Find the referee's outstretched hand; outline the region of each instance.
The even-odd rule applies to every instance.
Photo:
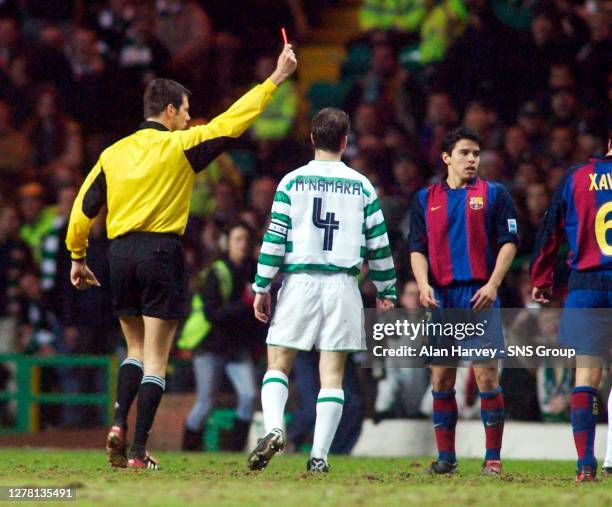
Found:
[[[88,267],[85,262],[77,261],[73,261],[72,264],[70,277],[72,285],[79,290],[85,290],[92,286],[100,286],[99,282],[92,271]]]
[[[270,75],[270,79],[278,86],[296,70],[297,66],[297,59],[291,44],[285,44],[283,49],[277,60],[277,66],[274,72]]]

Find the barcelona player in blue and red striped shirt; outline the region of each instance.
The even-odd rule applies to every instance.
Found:
[[[477,174],[481,142],[478,134],[466,128],[459,128],[449,133],[442,145],[442,158],[448,169],[448,174],[438,182],[418,192],[412,206],[410,238],[411,264],[419,288],[421,304],[429,308],[460,308],[483,312],[488,308],[499,308],[498,289],[515,255],[518,236],[516,213],[510,195],[500,184],[480,179]],[[457,407],[454,388],[456,368],[432,364],[433,421],[438,449],[438,460],[433,462],[428,470],[432,473],[453,473],[457,467],[455,448],[455,428],[457,420]],[[486,435],[486,454],[482,473],[497,476],[501,471],[500,455],[505,414],[496,361],[490,360],[474,364],[475,377],[480,391],[481,413]],[[487,325],[487,338],[499,344],[504,342],[501,321],[498,317]]]
[[[599,159],[591,159],[588,163],[569,170],[554,196],[539,233],[531,268],[534,301],[548,303],[553,285],[553,269],[561,243],[566,239],[571,247],[568,262],[571,269],[568,294],[559,332],[559,342],[576,350],[576,386],[572,392],[571,419],[575,443],[578,455],[577,470],[577,482],[595,480],[597,464],[594,453],[595,428],[598,409],[597,390],[601,380],[603,363],[612,357],[612,319],[610,310],[600,310],[612,308],[612,141],[611,137],[607,156]],[[604,471],[612,465],[612,455],[609,463],[604,463]],[[579,308],[599,310],[575,310]]]

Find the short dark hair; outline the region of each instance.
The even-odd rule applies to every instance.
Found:
[[[178,111],[183,101],[183,96],[191,97],[191,92],[185,87],[172,79],[155,79],[149,83],[145,91],[143,100],[144,112],[144,119],[154,116],[156,116],[163,112],[166,107],[171,103]]]
[[[234,229],[241,228],[246,230],[249,234],[251,239],[254,239],[256,235],[256,231],[245,221],[239,218],[238,218],[229,222],[225,228],[225,231],[228,236]]]
[[[482,140],[479,134],[475,131],[466,127],[460,127],[449,132],[444,139],[441,146],[441,151],[450,155],[458,142],[461,140],[470,140],[481,146]]]
[[[257,239],[257,233],[247,222],[243,220],[238,218],[233,220],[224,227],[224,231],[226,235],[227,240],[229,240],[230,234],[236,229],[244,229],[248,234],[248,241],[249,247],[252,253],[255,246]],[[226,247],[227,252],[228,247]]]
[[[348,115],[343,111],[336,108],[329,107],[323,109],[316,114],[311,123],[311,133],[315,148],[334,153],[340,152],[344,138],[348,135],[350,124]]]

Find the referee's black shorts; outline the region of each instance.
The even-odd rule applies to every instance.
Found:
[[[148,232],[132,232],[113,240],[109,249],[111,289],[114,310],[117,316],[140,315],[169,320],[180,319],[186,317],[188,306],[188,282],[184,251],[179,235]]]

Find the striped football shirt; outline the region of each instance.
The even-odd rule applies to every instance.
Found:
[[[379,298],[396,298],[396,276],[384,218],[373,186],[367,178],[339,161],[314,161],[285,175],[277,187],[271,213],[270,223],[261,248],[253,290],[258,293],[268,292],[272,281],[279,270],[284,273],[309,272],[342,272],[357,276],[365,258],[368,260],[369,276],[377,289]]]

